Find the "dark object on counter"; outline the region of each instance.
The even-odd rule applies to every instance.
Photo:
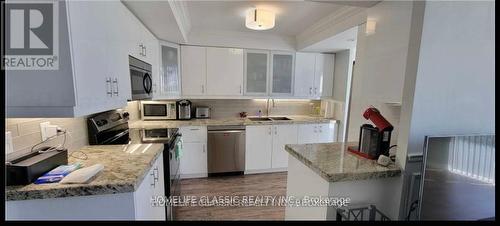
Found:
[[[56,150],[43,153],[39,153],[49,149],[51,147],[40,147],[42,148],[36,149],[32,152],[24,154],[20,156],[15,156],[6,159],[6,180],[7,186],[16,185],[25,185],[29,184],[33,182],[39,177],[45,173],[61,165],[68,165],[68,154],[67,149]]]
[[[371,159],[378,159],[379,155],[384,155],[389,156],[390,143],[391,135],[393,127],[380,113],[375,107],[370,107],[363,113],[363,117],[368,120],[372,121],[376,127],[370,124],[364,124],[360,127],[360,131],[358,147],[349,147],[348,150],[363,157]]]
[[[239,112],[240,119],[241,118],[246,118],[248,115],[248,113],[246,112]]]
[[[191,110],[192,105],[191,101],[187,100],[180,100],[176,102],[177,115],[176,113],[176,115],[178,120],[190,120],[191,118],[191,114],[192,108]]]
[[[337,211],[336,217],[336,221],[388,221],[392,220],[388,217],[378,209],[377,209],[375,205],[368,205],[368,206],[345,208],[339,208],[335,211]]]

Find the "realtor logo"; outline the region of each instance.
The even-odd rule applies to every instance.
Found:
[[[59,66],[59,62],[58,57],[59,53],[58,32],[58,11],[59,9],[57,0],[53,1],[16,1],[2,2],[2,7],[5,13],[4,18],[5,24],[2,30],[5,40],[3,48],[4,54],[2,61],[2,68],[6,70],[58,70]]]

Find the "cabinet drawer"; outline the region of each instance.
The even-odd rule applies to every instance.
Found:
[[[207,127],[203,126],[187,126],[185,127],[181,127],[180,130],[182,137],[183,142],[187,143],[188,142],[206,142],[207,140]]]

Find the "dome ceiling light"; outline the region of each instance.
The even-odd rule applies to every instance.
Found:
[[[275,14],[272,12],[267,10],[259,9],[250,9],[252,10],[248,10],[246,17],[246,22],[245,24],[247,28],[255,30],[265,30],[272,29],[275,25]]]

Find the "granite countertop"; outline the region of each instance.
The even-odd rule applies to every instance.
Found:
[[[306,144],[288,145],[285,146],[286,151],[326,180],[330,182],[334,182],[360,180],[394,177],[400,175],[401,170],[395,163],[391,163],[386,167],[378,165],[376,161],[363,158],[347,151],[347,146],[355,146],[358,144],[354,142],[347,143],[339,142],[333,143]]]
[[[98,195],[109,194],[133,192],[137,189],[154,163],[154,162],[163,150],[163,144],[132,144],[128,145],[106,145],[86,146],[79,150],[87,155],[87,160],[82,160],[69,156],[68,160],[69,164],[77,162],[81,162],[83,167],[90,166],[99,163],[104,166],[103,171],[98,174],[95,179],[88,184],[61,184],[57,183],[45,184],[32,184],[21,186],[7,186],[5,191],[6,201],[55,198],[78,196]],[[83,154],[76,152],[74,156],[80,158]]]
[[[212,119],[202,119],[180,120],[164,120],[146,121],[140,120],[129,122],[129,128],[141,128],[145,129],[158,128],[176,128],[184,126],[191,126],[230,125],[263,125],[286,124],[300,124],[321,123],[325,123],[336,122],[337,120],[329,118],[309,116],[283,116],[289,118],[293,120],[258,121],[252,121],[247,118],[234,118]],[[279,116],[269,116],[272,117],[281,117]]]

